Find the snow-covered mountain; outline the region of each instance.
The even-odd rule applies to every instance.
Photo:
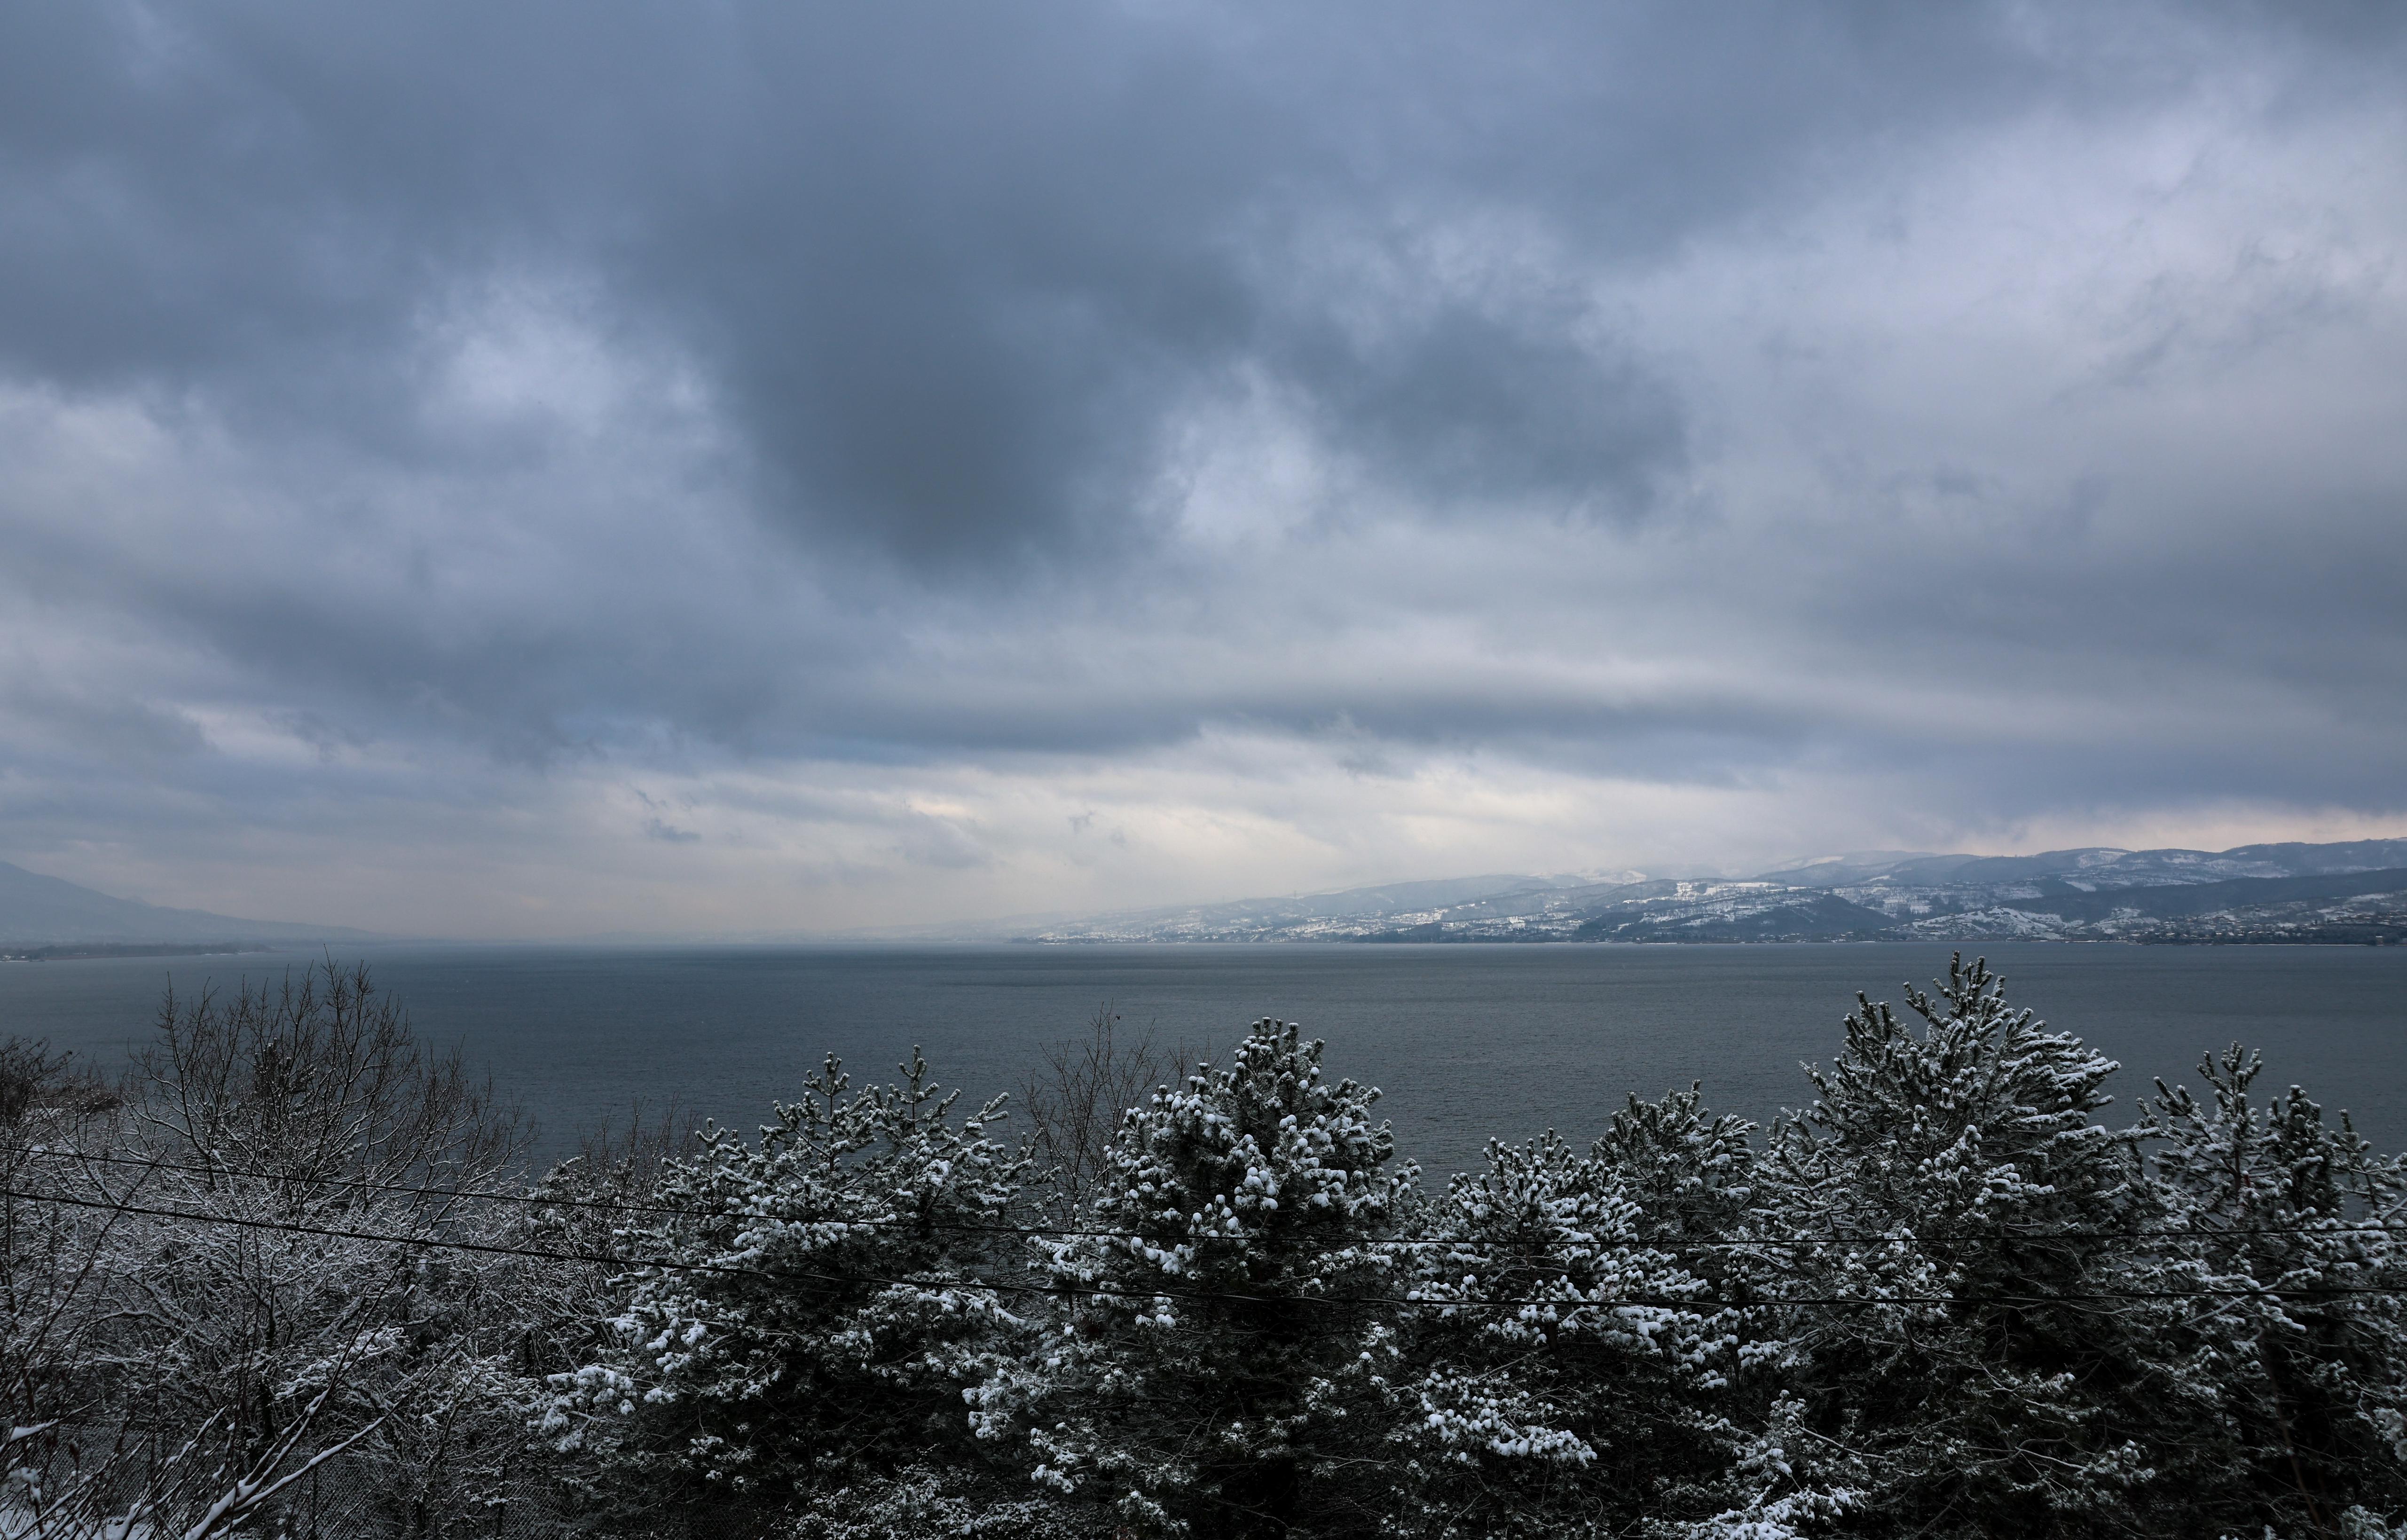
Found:
[[[2093,848],[2008,858],[1892,851],[1852,853],[1791,863],[1753,879],[1492,876],[1182,908],[1135,911],[1028,928],[1021,938],[1042,942],[1291,941],[1735,941],[2001,938],[2394,943],[2407,939],[2407,839],[2250,846],[2221,851]]]

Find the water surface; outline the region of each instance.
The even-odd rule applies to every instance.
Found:
[[[1163,1039],[1220,1047],[1262,1015],[1297,1020],[1328,1042],[1331,1070],[1381,1086],[1403,1151],[1437,1173],[1472,1163],[1488,1137],[1524,1138],[1550,1126],[1585,1141],[1625,1097],[1702,1080],[1715,1106],[1761,1119],[1811,1098],[1798,1063],[1830,1057],[1856,989],[1897,1003],[1901,981],[1944,973],[1950,948],[1935,944],[1702,947],[1332,945],[891,948],[375,948],[361,953],[427,1036],[460,1044],[542,1120],[550,1150],[635,1102],[670,1099],[747,1128],[833,1050],[858,1075],[884,1077],[918,1044],[942,1078],[978,1096],[1015,1086],[1043,1044],[1073,1034],[1103,1001]],[[2389,1150],[2407,1148],[2407,948],[2138,948],[2004,943],[1985,949],[2008,978],[2010,997],[2125,1064],[2115,1084],[2122,1115],[2156,1075],[2193,1083],[2201,1052],[2238,1040],[2264,1050],[2270,1087],[2299,1083]],[[149,1036],[161,992],[269,977],[314,960],[301,954],[0,964],[0,1033],[42,1036],[108,1063]]]

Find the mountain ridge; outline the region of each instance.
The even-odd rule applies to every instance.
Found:
[[[366,941],[383,939],[373,933],[349,927],[242,919],[201,910],[172,908],[118,897],[0,861],[0,946],[28,948],[140,944],[202,944],[256,942]]]
[[[1621,880],[1504,876],[1389,884],[1273,899],[1123,911],[1025,929],[1012,938],[1039,943],[1350,941],[1763,941],[2029,938],[2032,939],[2390,944],[2407,940],[2407,839],[2255,844],[2220,851],[2088,847],[2006,857],[1895,850],[1858,852],[1788,863],[1755,877],[1648,877],[1627,872]]]

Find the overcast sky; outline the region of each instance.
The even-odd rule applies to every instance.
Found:
[[[2407,8],[2396,5],[1205,4],[131,4],[94,0],[0,8],[0,859],[150,901],[444,935],[819,929],[1164,903],[1491,871],[1741,871],[1847,848],[2006,850],[2407,834]]]

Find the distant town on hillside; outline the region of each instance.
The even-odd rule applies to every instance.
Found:
[[[1331,893],[1131,912],[1022,929],[1018,938],[1046,943],[1175,942],[1804,942],[2013,939],[2163,943],[2397,944],[2407,937],[2407,838],[2325,844],[2262,844],[2218,851],[2088,848],[2007,858],[1887,851],[1830,857],[1746,878],[1498,876],[1373,887]]]

